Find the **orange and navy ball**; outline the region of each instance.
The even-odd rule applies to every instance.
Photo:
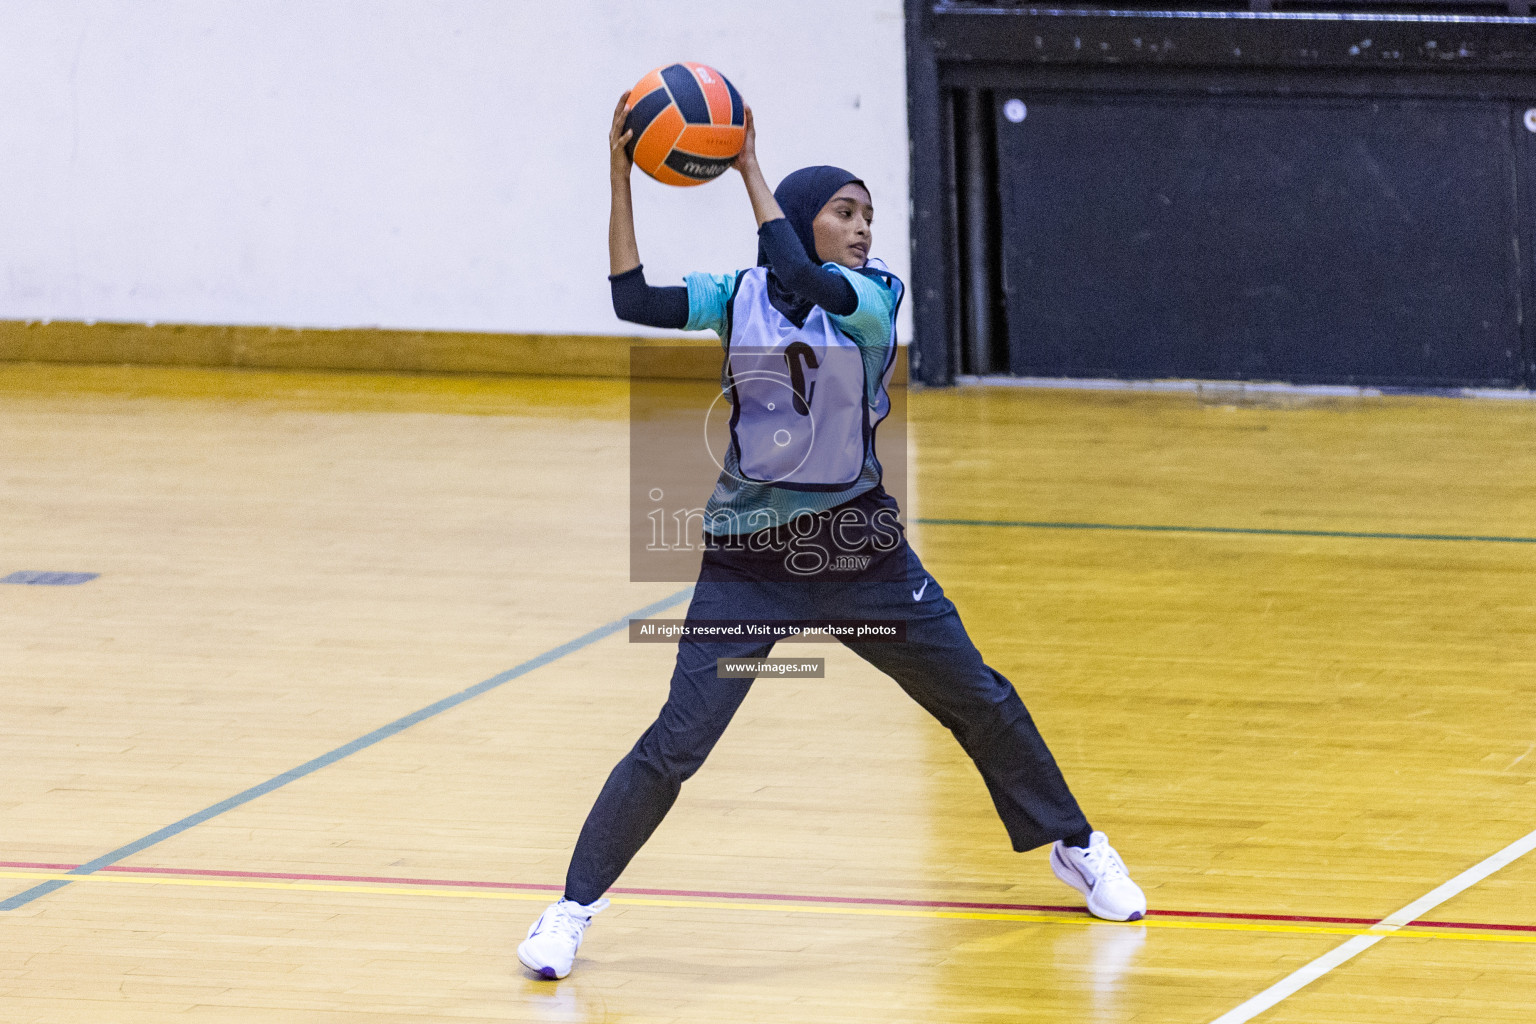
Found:
[[[724,173],[741,150],[745,140],[744,103],[734,86],[712,67],[686,61],[657,68],[646,74],[631,91],[625,128],[634,132],[627,149],[636,166],[658,181],[669,185],[690,186],[704,183]]]

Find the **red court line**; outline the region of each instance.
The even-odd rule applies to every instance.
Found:
[[[616,895],[639,895],[669,897],[731,899],[845,905],[890,906],[939,909],[1088,914],[1082,906],[952,901],[697,890],[683,890],[615,887],[609,891]],[[101,872],[296,881],[323,881],[558,892],[564,887],[556,884],[436,879],[432,878],[267,872],[116,865],[107,865]],[[1148,916],[1312,924],[1377,925],[1378,918],[1341,917],[1182,910],[1151,909]],[[1462,929],[1536,932],[1536,925],[1420,920],[1408,926]],[[0,868],[13,868],[70,871],[79,865],[49,863],[0,861]]]

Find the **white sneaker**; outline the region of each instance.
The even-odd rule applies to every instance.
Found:
[[[582,905],[563,898],[550,906],[529,929],[527,938],[517,948],[518,959],[525,967],[544,978],[552,980],[565,978],[570,972],[585,932],[593,917],[609,905],[608,898],[602,898],[589,905]]]
[[[1105,920],[1123,921],[1141,920],[1148,907],[1144,893],[1130,877],[1123,861],[1102,832],[1093,831],[1088,848],[1069,847],[1059,840],[1053,845],[1050,856],[1051,868],[1056,877],[1086,895],[1089,912]]]

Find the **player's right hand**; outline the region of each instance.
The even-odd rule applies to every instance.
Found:
[[[610,154],[610,169],[613,176],[627,178],[633,165],[627,147],[633,136],[633,131],[624,128],[628,112],[626,106],[631,91],[626,90],[619,97],[613,116],[609,134]]]

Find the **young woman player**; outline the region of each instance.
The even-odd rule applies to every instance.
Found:
[[[715,330],[726,348],[726,380],[733,405],[733,441],[705,515],[705,553],[688,620],[789,621],[862,618],[905,622],[905,641],[845,641],[853,651],[889,675],[952,732],[979,770],[1016,851],[1053,843],[1049,862],[1057,877],[1086,895],[1089,912],[1110,920],[1138,920],[1146,911],[1145,897],[1102,832],[1092,830],[1012,684],[984,663],[938,582],[927,573],[895,523],[896,502],[884,492],[872,436],[890,405],[885,391],[895,353],[894,322],[903,287],[871,254],[873,204],[863,181],[837,167],[817,166],[795,171],[771,192],[757,164],[752,114],[746,111],[746,143],[736,162],[759,226],[759,266],[727,275],[689,274],[684,287],[651,287],[644,280],[633,225],[624,94],[615,110],[610,133],[612,204],[609,236],[612,301],[620,318],[657,327]],[[521,963],[544,979],[565,978],[593,916],[608,905],[604,895],[662,820],[685,781],[698,770],[750,689],[751,679],[716,678],[717,658],[764,658],[772,640],[681,640],[668,698],[654,722],[610,774],[579,835],[561,899],[543,912],[517,950]],[[811,549],[865,555],[861,569],[836,568],[860,562],[794,563],[793,552]]]

